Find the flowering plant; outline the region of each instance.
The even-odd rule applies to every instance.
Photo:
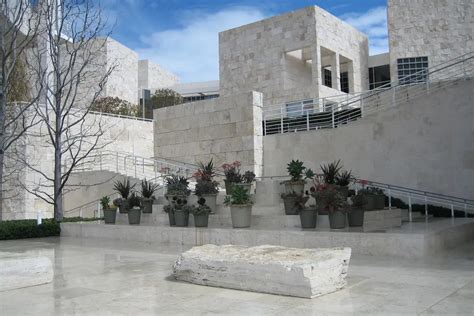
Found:
[[[329,184],[323,183],[319,183],[319,181],[315,181],[315,186],[311,187],[310,191],[312,196],[316,199],[316,202],[321,204],[324,208],[332,212],[336,211],[341,210],[347,206],[347,202],[345,197],[340,191],[337,186]]]
[[[235,183],[241,183],[242,181],[242,177],[240,173],[240,169],[241,163],[238,161],[234,161],[234,162],[230,164],[226,163],[222,165],[226,179],[224,179],[228,182]]]

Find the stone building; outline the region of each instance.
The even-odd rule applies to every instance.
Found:
[[[219,34],[220,80],[220,95],[225,96],[255,90],[264,93],[264,107],[289,101],[317,98],[368,89],[368,40],[366,35],[316,5],[307,8],[222,32]]]

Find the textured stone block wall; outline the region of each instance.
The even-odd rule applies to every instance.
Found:
[[[218,166],[226,162],[241,161],[243,170],[254,170],[257,175],[261,173],[263,156],[262,139],[262,132],[262,94],[257,92],[250,92],[219,98],[183,104],[155,110],[154,115],[154,152],[156,157],[171,158],[182,162],[195,163],[201,161],[206,162],[212,158]]]
[[[463,54],[474,51],[474,1],[470,0],[388,0],[388,19],[391,73],[392,81],[398,81],[397,70],[397,58],[428,56],[429,66],[433,66]]]
[[[163,68],[159,65],[149,60],[140,60],[138,63],[138,81],[139,89],[151,89],[151,93],[153,94],[155,90],[160,88],[169,87],[175,84],[179,83],[179,77],[176,75]]]
[[[112,39],[108,39],[107,46],[107,58],[108,68],[112,65],[118,66],[108,79],[105,92],[106,96],[118,97],[134,104],[138,104],[138,54],[134,51]]]
[[[320,92],[321,74],[320,47],[324,46],[352,60],[356,74],[353,85],[357,91],[368,87],[367,61],[368,57],[368,42],[366,36],[351,26],[319,8],[314,6],[222,32],[219,34],[220,56],[220,93],[224,96],[255,90],[263,92],[265,106],[279,104],[291,101],[318,97]],[[304,59],[312,59],[312,64],[294,58],[286,53],[303,49]],[[339,90],[333,89],[330,95],[341,94]]]

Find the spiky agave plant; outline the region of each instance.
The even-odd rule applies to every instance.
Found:
[[[158,190],[159,186],[160,185],[147,181],[146,178],[141,182],[141,189],[142,197],[144,198],[148,198],[148,199],[152,198],[154,193]]]
[[[328,184],[335,184],[336,182],[336,178],[342,168],[342,165],[340,160],[338,160],[325,165],[321,165],[320,167],[323,173],[323,178],[325,183]]]
[[[127,178],[123,178],[122,181],[118,180],[114,183],[114,191],[115,191],[120,194],[122,198],[127,199],[135,186],[135,184],[133,185],[131,185],[129,179]]]

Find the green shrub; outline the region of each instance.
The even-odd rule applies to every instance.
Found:
[[[35,238],[55,236],[60,236],[60,227],[59,223],[51,219],[44,219],[41,225],[37,225],[37,220],[18,220],[6,221],[0,222],[0,240],[22,239],[27,238]]]

